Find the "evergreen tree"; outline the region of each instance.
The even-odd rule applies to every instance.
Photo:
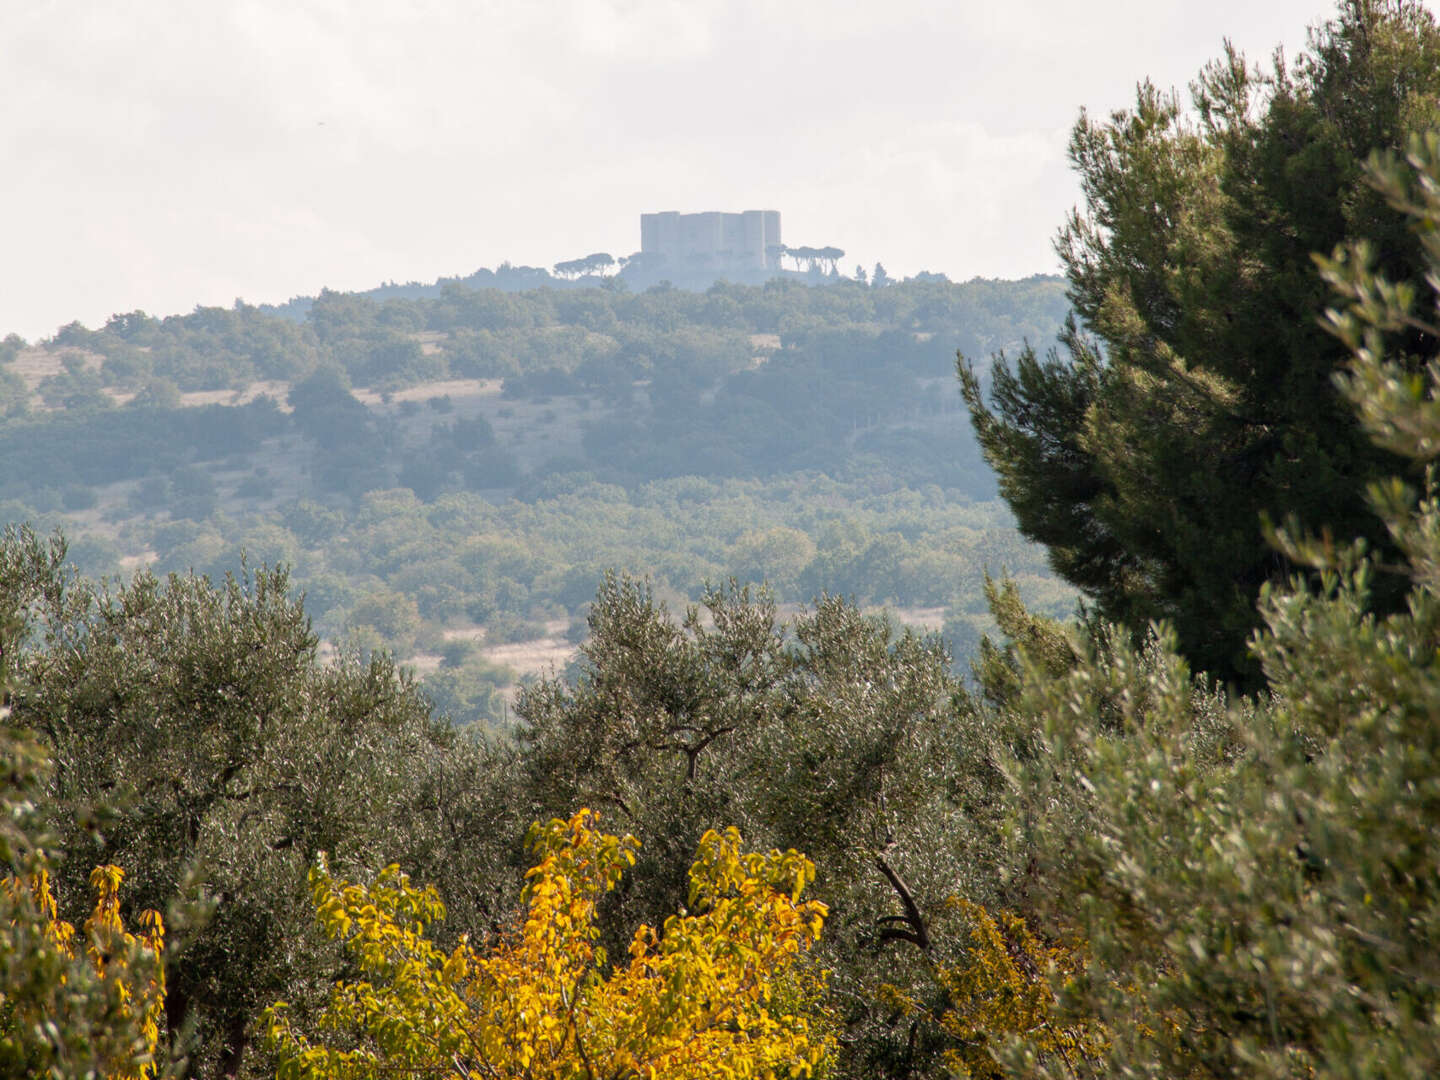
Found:
[[[781,622],[769,594],[732,587],[713,591],[677,625],[644,587],[610,574],[596,597],[578,676],[572,683],[549,678],[525,689],[517,705],[531,814],[542,816],[598,805],[632,829],[642,844],[631,872],[599,913],[598,926],[612,955],[621,955],[635,924],[658,924],[668,910],[685,905],[690,853],[712,820],[729,820],[760,847],[808,849],[817,864],[815,896],[840,914],[817,949],[830,974],[828,1000],[844,1028],[834,1076],[927,1076],[956,1045],[956,1035],[940,1020],[947,1003],[924,1004],[968,956],[967,915],[948,900],[957,892],[984,906],[1005,900],[995,888],[992,854],[997,850],[1004,795],[990,747],[938,641],[893,629],[835,598],[822,599],[813,610]]]
[[[411,681],[382,656],[364,663],[352,656],[322,667],[316,638],[282,571],[264,571],[215,586],[206,578],[141,574],[113,589],[80,578],[66,562],[64,541],[41,542],[28,528],[10,528],[0,538],[0,655],[9,667],[13,721],[34,730],[51,757],[43,791],[63,860],[52,872],[62,910],[78,905],[90,867],[111,864],[125,868],[129,904],[164,911],[177,902],[200,901],[211,908],[204,925],[177,937],[166,957],[166,1023],[171,1033],[194,1030],[196,1070],[208,1075],[262,1075],[251,1027],[261,1007],[281,994],[304,1003],[335,958],[312,927],[304,881],[320,850],[353,873],[399,858],[446,888],[459,921],[469,927],[510,912],[486,867],[501,868],[515,848],[521,824],[509,816],[502,763],[437,721]],[[479,809],[491,797],[498,819]]]
[[[1072,324],[1048,358],[1027,349],[1014,364],[995,363],[988,408],[979,376],[962,364],[960,375],[979,437],[1025,534],[1047,545],[1054,568],[1088,595],[1100,614],[1138,631],[1157,618],[1173,624],[1183,653],[1200,668],[1252,686],[1259,670],[1245,650],[1261,585],[1285,578],[1291,564],[1263,542],[1261,518],[1296,515],[1309,527],[1378,540],[1384,536],[1365,509],[1366,484],[1393,471],[1398,462],[1366,440],[1332,381],[1349,354],[1316,323],[1326,292],[1310,257],[1351,237],[1372,236],[1390,279],[1414,283],[1422,278],[1421,248],[1368,184],[1362,166],[1371,150],[1402,146],[1406,133],[1433,124],[1440,95],[1440,32],[1431,16],[1413,0],[1346,0],[1337,19],[1312,33],[1308,54],[1263,76],[1232,51],[1205,70],[1193,87],[1193,114],[1146,82],[1133,109],[1101,122],[1082,115],[1069,148],[1087,200],[1057,238],[1079,324]],[[1413,327],[1399,346],[1401,356],[1429,352],[1434,338]],[[1375,585],[1382,607],[1403,591],[1393,582]]]
[[[1094,959],[1064,995],[1079,1017],[1105,1020],[1112,1039],[1103,1075],[1125,1077],[1423,1078],[1440,1074],[1440,986],[1433,975],[1440,942],[1440,508],[1433,463],[1440,455],[1440,367],[1424,378],[1409,375],[1404,331],[1433,328],[1411,290],[1377,272],[1377,248],[1364,244],[1323,263],[1347,303],[1326,320],[1354,357],[1339,384],[1366,434],[1421,471],[1418,485],[1394,478],[1371,487],[1371,507],[1396,543],[1395,568],[1408,585],[1401,609],[1383,618],[1366,613],[1381,559],[1359,541],[1347,546],[1287,530],[1277,538],[1292,563],[1316,572],[1264,590],[1255,645],[1268,693],[1227,703],[1204,679],[1194,679],[1163,630],[1135,650],[1124,633],[1102,632],[1062,649],[1019,642],[1008,712],[1024,735],[1008,739],[1015,797],[1012,866],[1023,866],[1031,911],[1053,932],[1079,931]],[[1411,142],[1408,167],[1380,161],[1373,172],[1379,188],[1418,225],[1433,285],[1440,285],[1440,132]],[[1012,1064],[1023,1066],[1031,1050],[1016,1046]]]

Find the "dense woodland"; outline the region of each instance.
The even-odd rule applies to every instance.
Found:
[[[121,315],[94,333],[72,325],[33,349],[11,341],[5,372],[16,395],[0,428],[0,451],[13,466],[0,481],[4,517],[66,532],[75,562],[93,576],[146,565],[156,573],[196,571],[218,581],[241,565],[287,565],[323,640],[419,662],[429,694],[455,722],[502,724],[521,670],[505,661],[504,644],[540,640],[548,658],[561,658],[585,632],[584,610],[607,568],[647,577],[677,603],[699,599],[707,583],[765,581],[791,606],[833,592],[865,605],[920,610],[966,651],[986,626],[983,574],[1009,570],[1044,611],[1067,611],[1073,594],[1051,575],[1040,551],[1017,535],[972,433],[953,379],[954,353],[1053,337],[1067,309],[1061,282],[908,281],[873,287],[850,279],[627,293],[620,286],[503,292],[448,283],[412,299],[325,295],[306,306],[302,321],[244,306],[164,319]]]
[[[8,378],[17,455],[47,439],[66,482],[57,495],[28,468],[9,471],[11,504],[93,525],[151,499],[173,511],[144,537],[159,550],[164,529],[231,577],[140,573],[103,583],[77,570],[61,537],[16,524],[0,544],[0,672],[8,691],[0,849],[12,877],[0,894],[0,1063],[7,1075],[378,1077],[1433,1077],[1440,1068],[1440,515],[1440,28],[1418,3],[1348,0],[1294,61],[1216,60],[1180,102],[1142,84],[1132,111],[1079,121],[1070,146],[1087,200],[1059,234],[1072,318],[1048,352],[1038,331],[1055,313],[1052,282],[726,287],[703,294],[603,290],[319,298],[302,321],[250,309],[69,329],[42,350],[10,341],[10,367],[69,348],[62,372]],[[522,687],[504,732],[451,723],[372,627],[399,610],[443,624],[445,602],[476,620],[571,614],[580,659]],[[980,448],[1019,527],[1083,602],[1072,615],[1056,583],[1042,612],[1012,576],[980,577],[990,631],[958,674],[946,640],[865,612],[860,601],[926,602],[924,559],[1026,557],[970,463],[925,434],[961,419],[918,392],[936,377],[931,343],[953,353]],[[272,440],[310,457],[306,472],[236,516],[215,514],[234,477],[205,465]],[[332,657],[295,589],[328,573],[383,582]],[[576,421],[580,452],[557,464],[560,423],[527,443],[498,414],[530,406]],[[286,400],[187,405],[180,370],[233,394],[261,378],[287,383]],[[162,468],[65,449],[94,429],[172,454]],[[453,376],[505,379],[481,407],[405,388]],[[275,529],[294,571],[236,564],[235,542]],[[444,323],[468,306],[529,316],[572,302],[587,310],[519,326]],[[627,530],[646,531],[651,580],[601,566]],[[408,360],[348,347],[391,319]],[[764,456],[718,438],[706,420],[776,442]],[[620,341],[667,310],[675,322],[634,352]],[[379,475],[342,456],[353,437]],[[520,330],[553,335],[553,355]],[[983,298],[1009,297],[987,323]]]

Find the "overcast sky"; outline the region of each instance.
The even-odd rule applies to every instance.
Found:
[[[656,210],[779,209],[786,243],[845,248],[847,269],[881,260],[892,274],[1013,277],[1057,269],[1050,238],[1078,193],[1065,158],[1065,139],[1082,106],[1102,113],[1127,104],[1140,77],[1183,90],[1227,36],[1255,60],[1303,46],[1306,28],[1334,10],[1322,0],[598,0],[0,0],[0,331],[43,338],[74,318],[94,327],[118,311],[170,314],[205,304],[282,301],[294,295],[464,274],[505,261],[544,266],[599,250],[623,256],[639,248],[638,214]]]

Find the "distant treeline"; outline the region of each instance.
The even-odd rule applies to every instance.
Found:
[[[169,384],[182,391],[232,389],[259,380],[297,380],[324,366],[339,369],[354,385],[392,390],[445,377],[509,377],[550,369],[576,374],[612,366],[642,373],[658,366],[676,349],[675,334],[684,327],[683,346],[727,367],[750,353],[749,335],[774,334],[797,342],[816,332],[893,330],[950,337],[968,353],[983,354],[1027,338],[1047,341],[1068,307],[1057,278],[1038,276],[1020,282],[913,280],[876,288],[848,279],[828,279],[819,287],[792,279],[776,279],[759,286],[719,284],[702,293],[658,286],[637,294],[618,288],[542,288],[516,293],[446,282],[434,297],[381,299],[326,291],[310,303],[301,321],[241,303],[232,308],[199,308],[190,315],[155,318],[140,312],[116,315],[95,331],[74,322],[60,330],[47,344],[90,351],[105,357],[98,373],[74,362],[42,391],[47,401],[61,402],[88,388],[141,392],[155,384],[162,395]]]
[[[978,355],[1012,342],[1050,339],[1067,310],[1059,282],[1038,277],[1021,282],[906,282],[878,289],[845,279],[819,288],[778,280],[761,287],[719,285],[704,294],[659,288],[640,295],[597,289],[512,294],[447,285],[438,299],[380,301],[324,292],[300,324],[242,305],[157,320],[138,312],[114,317],[94,332],[72,323],[46,345],[63,360],[63,370],[39,383],[40,412],[11,367],[0,367],[10,413],[0,429],[0,446],[13,466],[0,481],[0,495],[47,511],[85,501],[71,489],[143,477],[252,452],[263,438],[289,431],[304,437],[315,496],[406,486],[428,499],[447,492],[517,487],[526,478],[480,417],[437,429],[426,444],[401,449],[393,419],[364,408],[351,388],[393,392],[418,383],[456,377],[502,378],[507,398],[540,401],[559,395],[602,407],[584,421],[584,460],[556,459],[530,478],[573,472],[628,487],[665,477],[765,478],[804,469],[844,480],[879,476],[911,487],[932,483],[988,499],[994,488],[963,417],[934,431],[936,415],[959,408],[950,375],[956,350]],[[248,388],[259,379],[287,384],[243,407],[182,408],[181,392]]]

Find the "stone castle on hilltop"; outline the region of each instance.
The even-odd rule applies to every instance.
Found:
[[[714,269],[730,267],[755,271],[776,270],[780,264],[781,238],[780,213],[773,210],[749,210],[741,213],[708,212],[684,214],[674,211],[641,214],[641,252],[647,261],[662,262],[678,269]]]

